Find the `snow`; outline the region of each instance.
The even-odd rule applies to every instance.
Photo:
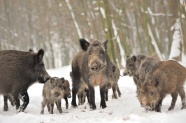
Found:
[[[9,106],[9,111],[4,113],[3,108],[3,99],[1,95],[0,102],[0,123],[16,123],[14,122],[23,123],[56,123],[60,122],[67,123],[65,122],[72,123],[90,123],[94,122],[103,123],[108,122],[123,123],[121,122],[128,123],[173,123],[177,122],[181,123],[185,123],[186,119],[186,109],[180,111],[181,105],[181,101],[179,96],[174,110],[170,111],[167,111],[171,101],[171,97],[169,95],[164,99],[162,109],[162,113],[153,112],[151,111],[145,112],[143,108],[140,105],[136,97],[136,87],[131,77],[126,76],[124,77],[120,77],[119,81],[119,85],[122,95],[122,96],[117,99],[111,99],[112,92],[113,91],[109,90],[109,100],[107,103],[107,108],[101,109],[99,105],[100,104],[99,87],[95,87],[95,92],[97,109],[91,112],[87,103],[77,107],[79,108],[73,108],[69,105],[69,109],[65,109],[65,103],[62,99],[62,108],[63,112],[61,115],[54,107],[54,114],[49,114],[45,107],[45,112],[42,116],[40,113],[41,109],[42,93],[42,89],[43,85],[38,83],[34,84],[29,88],[28,92],[30,96],[30,102],[25,112],[16,113],[15,107]],[[71,81],[69,74],[71,70],[71,66],[67,66],[60,68],[51,70],[47,70],[51,76],[64,77],[70,81]],[[71,103],[71,97],[68,102]],[[121,73],[123,72],[121,69]]]

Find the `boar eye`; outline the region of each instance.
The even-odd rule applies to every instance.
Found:
[[[133,66],[133,64],[129,64],[129,66]]]
[[[152,95],[154,95],[154,92],[152,91],[149,93]]]

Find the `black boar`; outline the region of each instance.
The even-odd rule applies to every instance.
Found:
[[[28,90],[23,90],[18,94],[20,95],[16,98],[20,98],[23,102],[25,102],[23,107],[25,107],[25,109],[29,102],[29,97],[27,91]],[[7,94],[9,95],[3,95],[4,99],[4,111],[8,111],[8,105],[7,101],[9,100],[10,101],[12,106],[14,106],[15,104],[14,105],[15,102],[13,100],[12,94]],[[18,109],[20,105],[20,101],[18,99],[17,101],[19,102],[16,102],[16,110],[17,109]],[[30,53],[34,53],[34,52],[30,47],[29,51]]]
[[[140,89],[141,93],[140,99],[141,97],[142,105],[147,109],[149,109],[154,110],[158,112],[161,112],[161,108],[162,102],[164,98],[167,94],[171,94],[172,98],[171,106],[170,106],[168,110],[170,110],[174,109],[178,94],[180,95],[182,103],[182,109],[185,108],[186,108],[185,97],[185,93],[184,88],[183,86],[186,79],[186,68],[181,65],[176,61],[172,60],[168,60],[166,61],[161,61],[156,64],[147,74],[145,78],[145,80],[142,84],[141,91]]]
[[[116,90],[118,93],[119,98],[121,95],[121,93],[119,89],[118,82],[120,74],[120,71],[118,67],[111,62],[110,61],[109,68],[109,75],[106,91],[106,99],[108,102],[108,89],[112,88],[113,92],[112,98],[117,99],[117,95]]]
[[[61,103],[61,99],[65,97],[67,95],[69,95],[69,92],[66,88],[67,84],[64,78],[53,77],[45,83],[43,87],[43,99],[42,103],[41,114],[45,113],[44,112],[44,109],[46,105],[47,105],[49,113],[52,114],[53,114],[53,110],[54,104],[55,102],[57,106],[57,108],[61,114],[62,112]],[[67,90],[68,92],[64,92]]]
[[[88,98],[88,101],[90,105],[90,109],[94,110],[95,109],[96,109],[95,101],[95,97],[94,86],[100,85],[101,102],[100,105],[102,108],[106,108],[105,95],[106,86],[108,82],[108,80],[107,78],[109,77],[108,72],[108,64],[110,61],[109,57],[107,53],[107,42],[109,41],[105,41],[103,44],[98,41],[93,41],[95,42],[90,43],[84,39],[80,39],[80,45],[82,49],[82,51],[78,52],[76,56],[74,58],[72,62],[72,81],[73,85],[72,90],[72,106],[76,107],[77,106],[76,101],[76,95],[79,89],[81,81],[81,78],[88,86],[87,94]]]
[[[19,111],[24,111],[27,106],[29,102],[29,95],[28,97],[27,91],[28,87],[35,83],[36,81],[40,81],[38,82],[43,83],[47,81],[50,77],[46,71],[44,66],[43,59],[44,54],[44,50],[41,49],[37,52],[39,53],[27,52],[12,50],[8,50],[0,51],[0,71],[1,69],[0,76],[0,80],[1,78],[0,85],[0,94],[6,94],[4,95],[11,94],[12,94],[13,100],[16,106],[16,109],[18,109],[19,104],[19,96],[20,92],[24,92],[27,94],[23,94],[26,96],[23,100],[23,106],[22,104],[20,108],[19,106]]]

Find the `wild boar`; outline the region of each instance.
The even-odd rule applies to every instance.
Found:
[[[100,90],[101,98],[100,107],[104,108],[106,107],[105,96],[105,92],[107,83],[108,83],[107,78],[109,77],[108,72],[109,71],[108,64],[110,61],[109,57],[107,53],[107,43],[108,41],[103,42],[105,43],[101,43],[98,41],[94,41],[91,43],[90,43],[84,39],[80,39],[80,45],[82,49],[82,51],[78,52],[76,56],[73,58],[72,63],[72,81],[73,85],[72,90],[72,106],[77,107],[76,100],[76,95],[79,89],[81,81],[81,78],[88,86],[87,94],[89,105],[90,103],[90,109],[95,110],[96,108],[95,101],[95,97],[94,86],[100,85]]]
[[[29,87],[37,81],[39,81],[41,83],[45,83],[50,77],[45,69],[43,61],[44,51],[45,50],[41,49],[37,52],[39,53],[27,52],[12,50],[8,50],[0,51],[0,71],[1,69],[0,76],[1,74],[0,79],[1,79],[0,84],[0,94],[9,95],[7,94],[12,94],[13,100],[16,106],[16,109],[20,108],[19,109],[18,111],[24,111],[27,106],[29,102],[29,97],[27,91],[28,87]],[[25,98],[23,98],[23,106],[22,104],[19,108],[19,96],[20,92],[25,92]]]
[[[108,101],[108,89],[112,88],[113,93],[112,98],[117,99],[117,97],[119,96],[120,98],[121,94],[120,89],[119,90],[118,82],[120,74],[120,71],[118,67],[111,62],[110,61],[109,68],[109,76],[107,85],[106,90],[106,101]],[[117,95],[116,90],[118,92],[118,96]]]
[[[28,95],[27,90],[22,90],[22,92],[20,92],[17,98],[19,98],[24,102],[25,102],[23,107],[27,108],[24,106],[27,106],[29,102],[29,98]],[[3,95],[4,101],[4,111],[8,111],[8,105],[7,101],[9,100],[12,106],[15,106],[14,102],[15,103],[13,100],[12,94],[7,94],[9,95]],[[16,104],[16,109],[18,109],[20,105],[20,101],[18,99],[17,101],[19,102],[16,102],[17,106]],[[34,53],[34,52],[30,47],[29,51],[30,53]]]
[[[133,76],[133,79],[137,87],[137,92],[136,90],[138,101],[139,99],[140,103],[141,105],[140,94],[141,96],[140,92],[141,84],[144,82],[145,78],[146,75],[155,64],[160,61],[158,57],[157,59],[157,56],[153,56],[151,57],[143,55],[139,55],[137,56],[133,56],[130,58],[128,58],[126,65],[127,71],[132,71],[128,73]]]
[[[180,95],[182,103],[182,108],[180,109],[186,108],[185,97],[185,93],[184,88],[183,86],[186,79],[186,68],[181,65],[176,61],[172,60],[168,60],[166,61],[161,61],[156,64],[147,74],[145,78],[145,80],[142,84],[141,89],[141,94],[140,99],[141,97],[142,105],[147,109],[149,109],[154,110],[158,112],[161,112],[161,108],[162,102],[164,98],[167,94],[171,94],[172,98],[171,106],[170,106],[168,110],[170,110],[174,109],[178,94]]]
[[[137,83],[138,78],[139,80],[138,71],[138,70],[142,61],[146,59],[148,57],[145,55],[139,55],[135,56],[135,55],[131,57],[127,57],[126,62],[126,68],[123,74],[125,76],[126,75],[133,76],[133,78],[136,85]]]
[[[63,78],[53,77],[51,78],[44,84],[43,89],[43,99],[42,103],[41,114],[45,113],[44,112],[44,109],[46,105],[47,105],[49,113],[52,114],[53,114],[53,110],[54,104],[55,102],[57,106],[57,108],[61,114],[62,112],[61,103],[61,99],[64,98],[65,94],[66,94],[65,90],[66,86],[65,79]]]
[[[141,105],[142,103],[140,96],[141,96],[141,91],[140,93],[141,86],[145,80],[145,78],[147,74],[160,60],[156,57],[152,56],[153,57],[148,57],[144,60],[142,62],[140,66],[138,71],[139,73],[139,79],[137,85],[137,97],[140,102]]]

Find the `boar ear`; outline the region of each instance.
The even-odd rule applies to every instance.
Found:
[[[53,83],[54,82],[54,78],[50,78],[50,82]]]
[[[106,51],[107,51],[107,45],[108,41],[107,39],[104,43],[103,41],[103,45]]]
[[[132,56],[131,60],[135,62],[136,62],[136,56]]]
[[[34,52],[33,49],[32,50],[30,47],[29,52]]]
[[[62,81],[66,81],[65,80],[63,77],[59,79]]]
[[[41,63],[44,55],[44,50],[42,49],[40,49],[37,54],[36,59],[36,63]]]
[[[84,39],[79,39],[80,44],[81,48],[85,51],[87,50],[90,44],[89,42]]]

